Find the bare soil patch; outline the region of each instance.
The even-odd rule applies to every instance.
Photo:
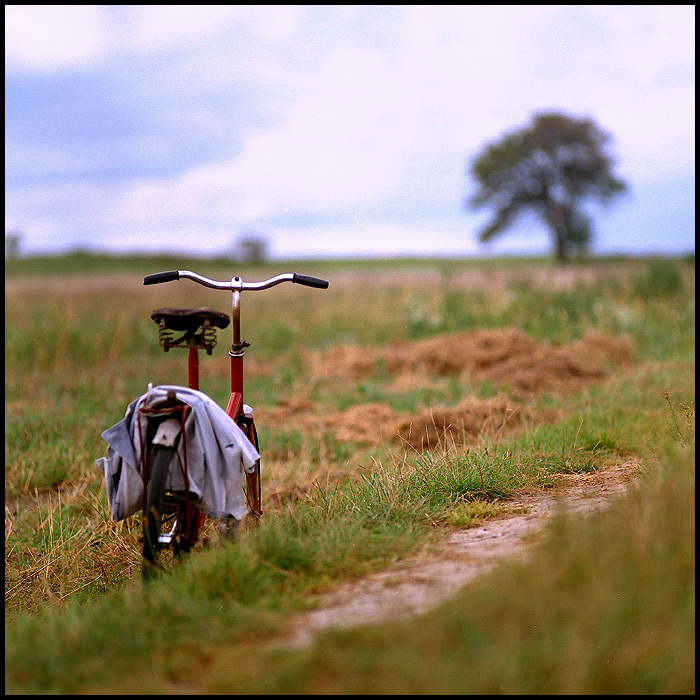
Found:
[[[419,375],[433,377],[456,376],[468,383],[491,382],[496,385],[507,385],[516,396],[526,397],[549,391],[570,391],[580,389],[583,385],[604,379],[611,364],[627,363],[630,359],[631,347],[629,338],[617,338],[595,333],[567,345],[558,346],[535,341],[518,328],[471,331],[439,336],[418,341],[397,343],[384,348],[359,347],[352,345],[340,346],[312,358],[312,374],[318,378],[352,382],[364,379],[379,371],[391,376]]]
[[[510,559],[524,559],[543,533],[545,524],[552,515],[559,512],[577,513],[583,516],[608,506],[613,499],[622,495],[639,465],[633,461],[609,466],[593,473],[560,476],[556,487],[549,490],[519,489],[508,503],[510,514],[482,522],[472,528],[455,530],[439,545],[363,579],[342,583],[324,596],[315,609],[298,615],[293,621],[289,635],[278,643],[286,645],[302,645],[310,642],[318,632],[328,628],[347,628],[359,625],[395,620],[405,616],[419,614],[445,600],[479,576],[489,572],[497,563]]]
[[[396,344],[383,348],[341,346],[309,358],[313,376],[324,381],[354,383],[380,372],[389,378],[389,390],[400,391],[429,383],[437,377],[454,376],[467,387],[486,381],[507,391],[487,399],[469,396],[455,406],[433,406],[410,412],[397,412],[386,403],[371,403],[354,406],[344,411],[333,411],[320,407],[309,399],[296,397],[268,409],[259,409],[260,417],[271,425],[290,425],[310,435],[320,436],[331,430],[338,440],[374,445],[389,441],[416,449],[424,449],[446,444],[472,444],[483,438],[505,437],[534,423],[550,422],[558,417],[552,412],[535,412],[527,404],[528,399],[545,392],[570,393],[592,383],[604,381],[611,369],[630,362],[631,347],[628,339],[594,334],[562,347],[537,342],[518,329],[479,330]]]
[[[515,403],[506,397],[501,395],[487,400],[469,396],[454,407],[437,406],[412,412],[398,412],[386,403],[372,403],[353,406],[343,411],[326,410],[314,403],[303,399],[284,402],[272,408],[258,410],[262,422],[280,427],[287,425],[303,431],[306,435],[320,437],[331,430],[336,440],[372,446],[386,441],[418,450],[454,444],[473,444],[486,437],[494,438],[511,434],[526,425],[553,419],[555,412],[541,412],[537,415],[529,408]]]

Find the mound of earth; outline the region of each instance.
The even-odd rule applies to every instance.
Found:
[[[556,417],[539,413],[536,417],[523,399],[538,393],[571,391],[604,379],[611,366],[630,361],[630,341],[596,334],[561,347],[537,342],[518,329],[500,330],[482,330],[446,335],[413,342],[405,342],[378,349],[353,346],[340,346],[311,359],[313,376],[333,381],[356,382],[378,373],[393,378],[392,386],[410,386],[435,377],[456,376],[467,385],[487,381],[509,391],[487,400],[469,396],[454,407],[435,406],[410,413],[396,411],[387,403],[372,403],[353,406],[344,411],[330,411],[303,397],[282,402],[272,409],[259,409],[264,420],[281,427],[286,425],[320,438],[330,430],[339,441],[372,444],[390,441],[420,450],[441,445],[472,444],[484,437],[494,438],[509,434],[534,420],[545,422]]]
[[[482,437],[494,438],[506,432],[511,432],[529,421],[533,417],[527,408],[515,405],[505,397],[496,397],[492,399],[481,399],[469,397],[454,407],[435,407],[414,416],[403,416],[393,422],[391,437],[419,450],[452,443],[463,444],[475,443]]]
[[[628,338],[614,338],[600,334],[591,334],[576,342],[560,346],[535,341],[518,328],[478,330],[434,337],[419,341],[397,343],[384,348],[340,346],[312,359],[312,373],[319,378],[346,381],[358,381],[380,373],[391,376],[420,375],[429,377],[457,376],[467,383],[490,382],[499,386],[507,386],[512,395],[524,396],[551,391],[567,391],[579,389],[584,385],[605,379],[609,365],[627,362],[630,358],[630,343]]]
[[[306,400],[288,402],[269,409],[260,409],[261,418],[264,422],[281,427],[287,425],[319,438],[329,431],[340,441],[372,445],[389,441],[419,450],[442,445],[476,443],[481,437],[494,437],[517,430],[535,417],[527,407],[519,406],[503,395],[488,399],[469,397],[454,407],[439,406],[421,410],[415,413],[397,412],[386,403],[372,403],[353,406],[344,411],[324,411],[314,403]]]

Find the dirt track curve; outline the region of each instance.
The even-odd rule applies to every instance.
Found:
[[[423,612],[454,594],[462,587],[506,558],[524,558],[541,533],[548,518],[562,509],[585,514],[604,508],[616,497],[624,493],[637,464],[630,462],[609,467],[591,474],[567,475],[561,477],[557,486],[550,490],[523,489],[516,492],[509,504],[518,514],[488,520],[475,527],[455,531],[438,547],[429,552],[400,562],[388,569],[359,580],[343,584],[324,597],[317,608],[299,615],[293,622],[292,634],[280,642],[285,645],[301,645],[311,642],[317,632],[330,627],[345,628],[368,623],[382,622]]]

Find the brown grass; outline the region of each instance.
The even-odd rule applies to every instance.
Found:
[[[318,437],[331,430],[337,440],[369,445],[392,442],[418,449],[430,448],[444,443],[473,444],[484,438],[492,438],[510,434],[534,422],[551,422],[556,416],[521,405],[520,400],[546,392],[569,393],[606,378],[610,369],[629,362],[631,351],[630,339],[593,334],[564,346],[536,342],[518,329],[482,330],[446,335],[419,341],[398,343],[380,349],[350,345],[341,346],[309,358],[311,373],[317,380],[352,384],[382,372],[389,377],[391,390],[403,390],[428,384],[437,377],[455,376],[465,387],[488,381],[506,391],[487,399],[469,396],[455,406],[433,406],[413,412],[396,412],[387,403],[377,402],[353,406],[343,411],[329,411],[305,397],[285,401],[272,408],[258,410],[261,420],[271,425],[291,426]]]
[[[550,391],[567,392],[606,378],[609,365],[629,362],[631,346],[629,339],[592,334],[579,341],[563,346],[537,342],[518,329],[510,328],[501,330],[478,330],[435,337],[420,341],[396,343],[381,349],[348,345],[337,347],[326,353],[315,355],[311,361],[311,371],[318,378],[348,382],[359,381],[381,370],[392,377],[421,376],[457,376],[466,383],[490,382],[499,386],[507,385],[515,395],[526,396]]]

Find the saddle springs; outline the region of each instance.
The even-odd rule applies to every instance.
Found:
[[[210,355],[216,344],[216,328],[226,328],[231,320],[227,314],[212,310],[206,307],[202,307],[198,309],[174,309],[170,308],[154,310],[150,317],[158,324],[158,333],[159,343],[166,353],[172,347],[181,347],[203,349]]]

